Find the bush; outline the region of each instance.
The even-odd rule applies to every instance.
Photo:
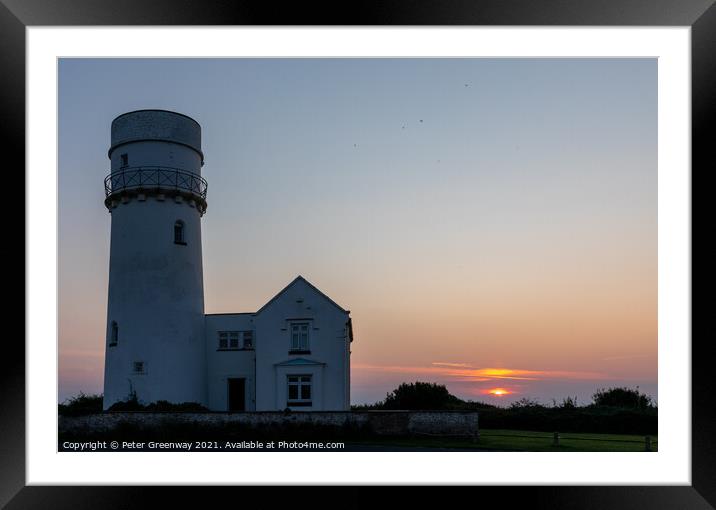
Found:
[[[351,405],[351,410],[356,411],[383,410],[474,410],[495,408],[495,406],[479,401],[465,401],[455,396],[450,394],[446,386],[435,383],[416,382],[414,383],[402,383],[390,393],[387,394],[385,400],[370,404]]]
[[[562,402],[558,404],[556,399],[552,399],[552,407],[562,409],[574,409],[578,407],[577,401],[577,397],[567,397],[563,398]]]
[[[102,412],[103,404],[103,398],[102,394],[95,394],[87,395],[82,392],[80,392],[77,396],[68,398],[62,403],[58,405],[58,414],[62,416],[76,416],[100,413]]]
[[[382,408],[388,410],[443,410],[456,408],[462,401],[448,392],[446,386],[435,383],[419,382],[413,383],[402,383],[397,388],[387,395],[383,403]]]
[[[592,397],[594,407],[612,407],[632,409],[645,409],[654,407],[654,403],[651,397],[640,392],[638,385],[636,389],[632,389],[624,387],[605,389],[599,389]]]
[[[145,410],[145,406],[139,402],[137,396],[136,391],[132,387],[130,381],[130,390],[129,394],[125,400],[123,401],[116,402],[111,406],[108,409],[109,412],[126,412],[143,411]]]
[[[147,405],[139,401],[134,390],[130,388],[130,392],[124,401],[117,402],[108,409],[109,412],[206,412],[210,410],[198,403],[192,402],[173,403],[163,400],[151,403]],[[87,395],[81,392],[77,396],[66,399],[64,402],[58,405],[58,414],[61,416],[76,416],[101,413],[103,412],[103,394],[97,394]]]
[[[537,400],[524,397],[512,403],[509,408],[512,409],[529,409],[544,408],[544,406],[540,404]]]

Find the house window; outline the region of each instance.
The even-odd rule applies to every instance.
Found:
[[[238,349],[239,347],[239,332],[235,331],[233,332],[229,332],[228,336],[229,342],[229,348],[232,349]]]
[[[312,406],[312,375],[288,375],[288,394],[287,407],[304,406]]]
[[[225,350],[253,349],[253,331],[221,331],[218,333],[219,339],[219,350]]]
[[[110,340],[109,345],[112,346],[116,346],[118,343],[118,325],[116,321],[112,321],[111,326],[110,336]]]
[[[244,331],[243,334],[243,348],[246,349],[253,349],[254,344],[253,339],[253,331]]]
[[[142,361],[137,361],[133,362],[133,372],[136,374],[144,374],[145,372],[145,363]]]
[[[126,154],[121,154],[120,158],[121,160],[121,167],[123,168],[128,166],[128,154],[124,153]]]
[[[179,244],[186,245],[184,231],[184,222],[180,220],[177,220],[174,225],[174,243]]]
[[[309,349],[309,323],[293,323],[291,326],[291,341],[290,350],[297,352],[307,352]]]

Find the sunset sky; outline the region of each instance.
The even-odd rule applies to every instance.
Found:
[[[355,336],[352,351],[352,403],[375,402],[402,381],[441,382],[459,397],[503,404],[528,396],[545,403],[571,396],[586,404],[597,388],[626,385],[657,395],[657,59],[61,59],[59,67],[59,401],[76,394],[102,392],[109,253],[110,216],[103,205],[103,178],[109,171],[110,123],[115,116],[134,109],[155,108],[184,112],[201,123],[209,208],[202,221],[206,313],[255,311],[300,273],[352,314]]]

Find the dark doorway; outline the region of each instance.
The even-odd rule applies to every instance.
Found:
[[[228,411],[232,412],[241,411],[245,411],[245,378],[228,378]]]

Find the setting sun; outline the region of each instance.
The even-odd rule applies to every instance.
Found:
[[[488,390],[487,389],[487,394],[489,394],[493,396],[500,397],[511,394],[512,392],[504,388],[493,388]]]

